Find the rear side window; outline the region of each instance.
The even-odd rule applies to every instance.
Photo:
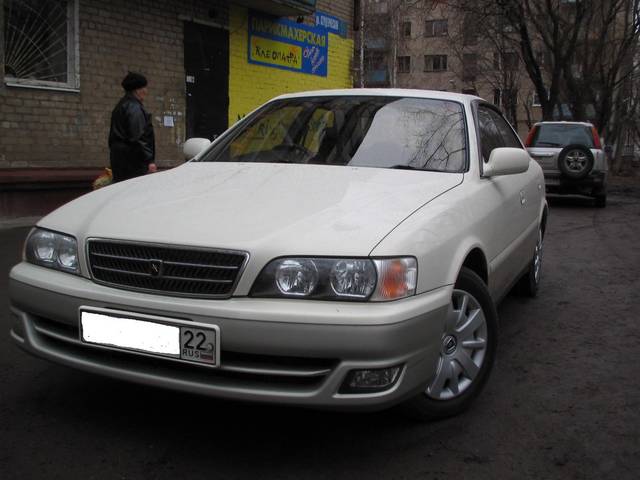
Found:
[[[585,125],[559,124],[539,124],[536,128],[531,144],[532,147],[563,147],[574,144],[583,145],[589,148],[594,148],[594,143],[592,131],[590,127]]]

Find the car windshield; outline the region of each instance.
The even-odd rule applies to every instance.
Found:
[[[286,99],[273,102],[265,106],[228,133],[218,144],[198,161],[208,162],[247,162],[315,164],[429,170],[447,172],[460,172],[466,168],[466,133],[462,105],[456,102],[442,100],[414,98],[352,96],[319,97]]]
[[[589,148],[594,148],[593,134],[590,127],[585,125],[565,124],[542,124],[537,126],[534,138],[531,144],[532,147],[563,147],[574,144],[583,145]]]

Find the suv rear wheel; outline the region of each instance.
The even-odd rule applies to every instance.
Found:
[[[576,144],[566,146],[559,154],[558,157],[558,168],[566,177],[575,180],[584,179],[592,169],[594,164],[594,157],[591,150],[582,145]]]

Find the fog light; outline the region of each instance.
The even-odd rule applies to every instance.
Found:
[[[338,393],[346,393],[350,394],[361,393],[373,393],[383,391],[392,387],[399,378],[402,367],[398,366],[389,368],[353,370],[349,372]]]

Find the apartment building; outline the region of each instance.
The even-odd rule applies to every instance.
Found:
[[[395,0],[365,0],[363,9],[364,21],[355,43],[360,46],[355,55],[362,55],[362,82],[365,86],[428,89],[467,93],[477,95],[501,107],[507,117],[517,129],[519,134],[524,138],[531,124],[541,118],[539,101],[522,65],[519,53],[510,46],[500,43],[497,39],[483,38],[473,16],[463,14],[445,2],[430,0],[419,1]]]

